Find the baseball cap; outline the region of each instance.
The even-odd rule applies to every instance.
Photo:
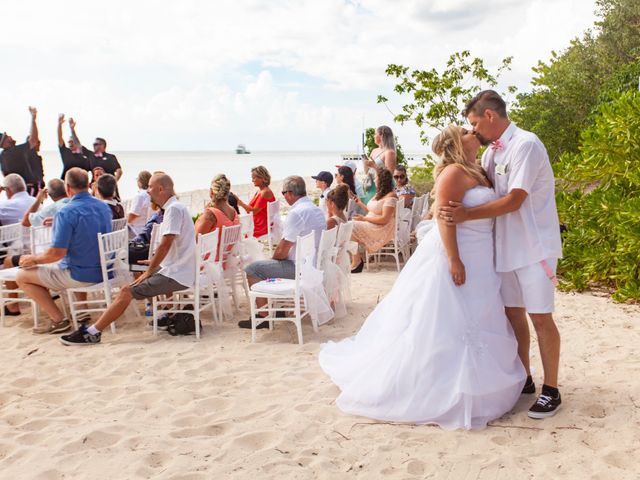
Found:
[[[357,168],[357,165],[355,161],[351,160],[347,160],[343,162],[342,165],[336,165],[336,168],[339,168],[343,166],[350,168],[354,174]]]
[[[320,171],[316,176],[312,176],[312,179],[326,182],[330,186],[333,181],[333,176],[330,172],[326,171]]]

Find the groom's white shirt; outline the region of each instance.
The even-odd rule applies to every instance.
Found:
[[[520,208],[516,211],[497,217],[495,223],[496,272],[509,272],[548,259],[562,257],[559,223],[555,199],[555,180],[546,149],[538,137],[534,134],[518,128],[514,123],[510,124],[499,139],[503,147],[494,151],[491,146],[483,153],[482,164],[494,185],[496,192],[501,198],[514,189],[522,189],[528,194]]]

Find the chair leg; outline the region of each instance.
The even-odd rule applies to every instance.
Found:
[[[197,290],[194,294],[194,319],[195,323],[196,339],[200,340],[200,294]]]
[[[70,311],[71,320],[73,324],[75,330],[78,330],[77,316],[75,300],[73,292],[69,291],[67,291],[69,307]]]
[[[153,297],[152,300],[152,308],[153,330],[153,335],[157,335],[158,325],[158,310],[157,297]]]
[[[255,343],[256,339],[257,320],[256,317],[256,297],[251,297],[250,300],[250,313],[252,329],[252,343]]]
[[[301,300],[297,299],[295,301],[295,323],[297,331],[297,334],[299,345],[303,345],[302,326],[301,322],[300,301]]]

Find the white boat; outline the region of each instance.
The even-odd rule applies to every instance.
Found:
[[[236,154],[250,154],[251,152],[247,150],[245,146],[241,144],[239,144],[236,149]]]

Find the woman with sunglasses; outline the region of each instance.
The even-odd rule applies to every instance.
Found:
[[[395,192],[399,199],[404,199],[404,208],[411,208],[416,194],[415,190],[409,183],[408,174],[406,168],[402,165],[397,165],[394,171],[393,176],[396,185]]]

